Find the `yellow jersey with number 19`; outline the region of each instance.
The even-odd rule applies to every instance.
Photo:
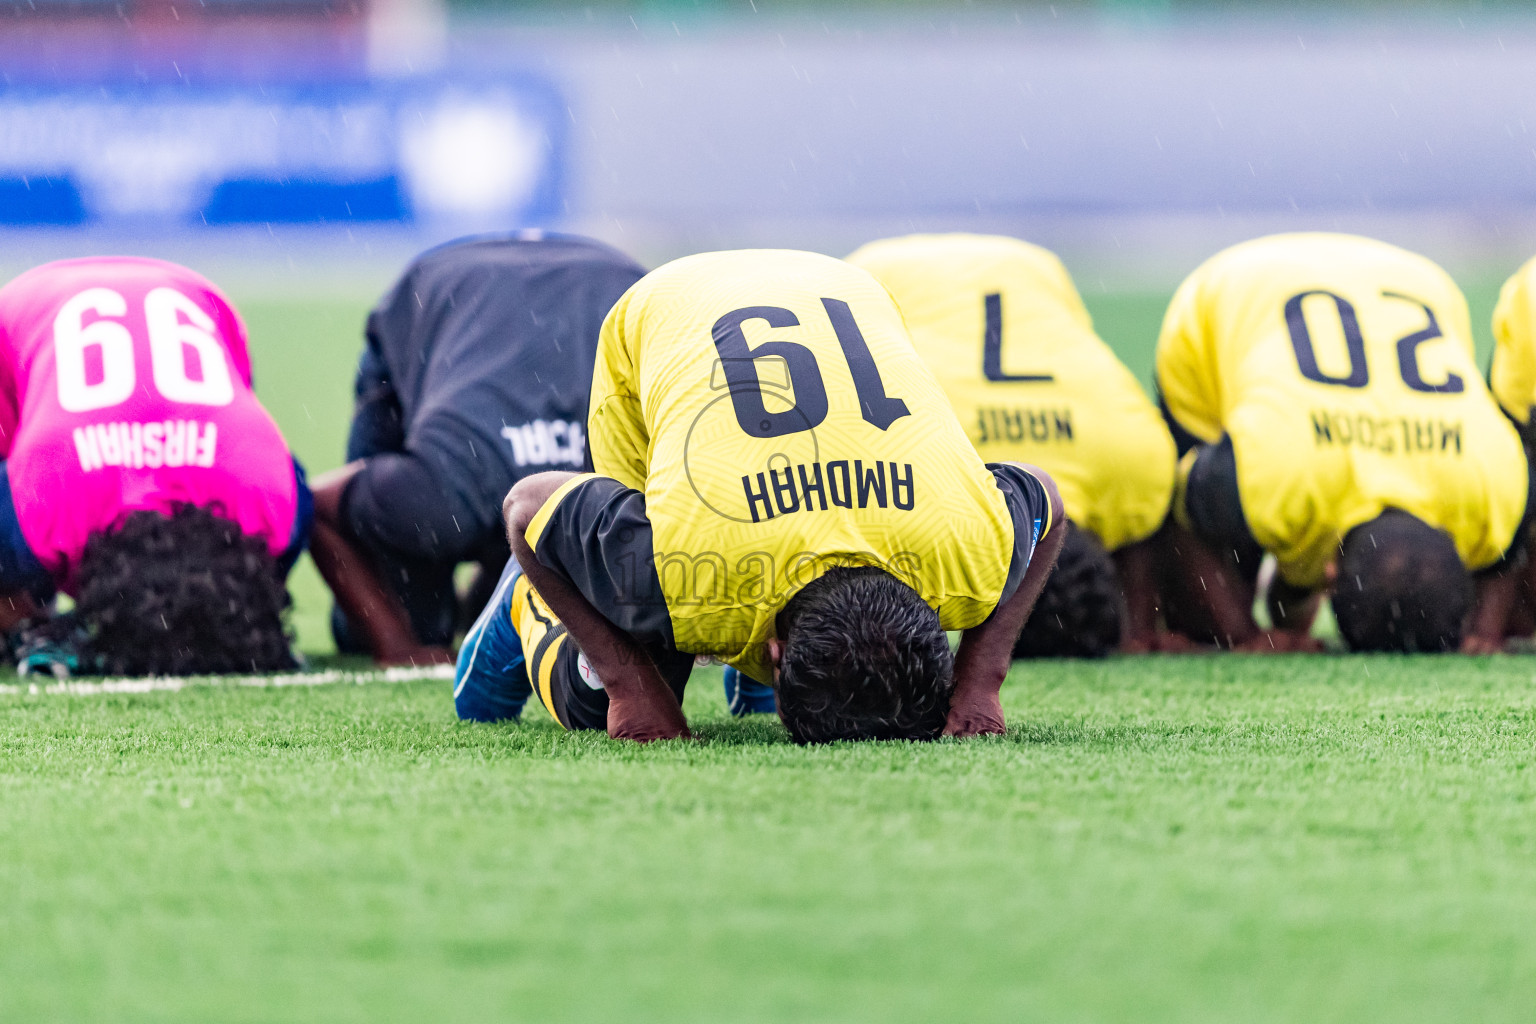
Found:
[[[1199,267],[1180,287],[1166,315],[1157,350],[1157,377],[1164,401],[1175,420],[1197,438],[1211,443],[1228,433],[1234,446],[1243,513],[1258,543],[1277,556],[1282,577],[1295,585],[1319,587],[1345,533],[1393,506],[1450,534],[1465,564],[1474,570],[1491,565],[1507,551],[1523,514],[1527,491],[1525,462],[1515,430],[1499,411],[1476,369],[1467,303],[1445,271],[1423,256],[1375,240],[1349,235],[1315,233],[1269,236],[1228,248]]]
[[[1151,536],[1165,520],[1174,488],[1175,447],[1162,419],[1132,375],[1093,330],[1091,319],[1065,268],[1052,252],[1013,238],[967,234],[907,236],[868,243],[847,258],[872,273],[895,297],[917,350],[942,385],[958,417],[984,461],[1021,461],[1042,466],[1057,484],[1069,519],[1091,532],[1111,551]]]
[[[770,677],[762,643],[773,634],[774,617],[793,593],[834,565],[879,564],[914,586],[950,631],[976,626],[993,611],[1007,580],[1016,531],[1004,495],[964,435],[938,384],[915,353],[891,296],[869,274],[831,257],[799,251],[751,250],[700,254],[668,263],[636,283],[609,313],[601,332],[590,407],[589,444],[596,470],[644,493],[659,576],[678,650],[717,654],[760,680]]]
[[[1524,264],[1503,286],[1493,316],[1494,351],[1489,378],[1491,390],[1505,411],[1521,426],[1530,425],[1532,408],[1536,406],[1536,258]]]

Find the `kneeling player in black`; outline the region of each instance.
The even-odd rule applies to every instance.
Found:
[[[531,690],[562,725],[641,740],[687,736],[680,700],[695,654],[714,654],[752,679],[772,681],[781,718],[797,742],[879,738],[927,739],[1003,731],[1000,689],[1013,645],[1061,545],[1062,503],[1049,476],[1028,466],[982,463],[914,349],[889,294],[868,274],[834,259],[798,251],[708,253],[669,263],[630,290],[605,321],[594,378],[591,423],[596,474],[542,473],[513,487],[505,507],[515,563],[461,650],[455,696],[460,712],[497,705],[511,718]],[[958,654],[951,654],[945,630],[963,631]]]
[[[498,576],[509,552],[499,515],[502,497],[522,476],[553,468],[580,469],[586,462],[585,414],[599,329],[609,308],[644,271],[611,247],[583,238],[527,232],[465,239],[430,250],[415,261],[370,315],[356,386],[356,406],[344,468],[315,481],[315,558],[339,602],[332,621],[338,645],[344,651],[366,650],[381,662],[445,660],[461,618],[453,575],[460,562],[477,562],[486,581]],[[478,609],[487,595],[483,590],[468,606]]]

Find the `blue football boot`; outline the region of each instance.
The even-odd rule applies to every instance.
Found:
[[[723,684],[728,707],[733,716],[741,717],[755,713],[776,714],[776,700],[772,687],[742,675],[736,668],[727,666],[723,674]]]
[[[527,672],[522,644],[510,618],[514,586],[522,574],[515,559],[509,559],[496,589],[483,612],[468,632],[458,654],[453,695],[458,716],[464,720],[491,722],[518,719],[532,691]]]

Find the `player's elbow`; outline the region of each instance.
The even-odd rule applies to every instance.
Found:
[[[526,532],[544,503],[550,495],[551,486],[545,478],[555,475],[546,473],[525,477],[514,484],[503,501],[502,512],[509,542],[514,552],[520,551],[525,545]]]
[[[502,512],[509,539],[515,550],[541,508],[565,485],[580,474],[562,471],[549,471],[522,478],[511,488],[503,502]]]
[[[366,464],[364,460],[355,460],[342,467],[319,475],[309,481],[314,513],[317,520],[338,527],[343,521],[343,505],[346,493],[353,481],[363,470]]]
[[[1048,500],[1050,511],[1050,532],[1055,531],[1065,520],[1066,516],[1063,502],[1059,490],[1052,477],[1044,470],[1036,465],[1019,464],[1036,479],[1044,491]]]
[[[537,510],[537,505],[531,502],[525,478],[513,486],[505,497],[502,508],[503,519],[508,533],[509,542],[515,543],[523,537]]]

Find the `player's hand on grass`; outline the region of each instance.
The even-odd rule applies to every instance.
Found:
[[[644,743],[658,740],[691,738],[691,733],[680,708],[675,705],[668,707],[657,702],[640,698],[615,698],[610,691],[607,726],[609,736],[616,739],[626,739]]]
[[[1322,641],[1312,636],[1308,633],[1287,631],[1293,642],[1292,653],[1324,654],[1326,649]]]
[[[1504,649],[1504,642],[1502,638],[1475,634],[1470,634],[1463,638],[1460,648],[1460,653],[1470,655],[1486,655],[1502,653]]]
[[[1118,653],[1129,655],[1135,655],[1152,653],[1158,650],[1158,638],[1155,631],[1141,634],[1126,636],[1120,646]]]
[[[957,696],[951,706],[943,735],[961,738],[987,734],[1004,734],[1006,726],[999,696],[995,692],[967,697]]]
[[[1249,640],[1236,646],[1237,651],[1248,653],[1322,653],[1324,649],[1322,643],[1308,634],[1290,630],[1271,630],[1259,632]]]
[[[1181,633],[1170,631],[1156,633],[1156,646],[1154,650],[1160,653],[1183,654],[1198,654],[1211,652],[1212,648],[1210,644],[1200,643]]]
[[[1172,653],[1176,654],[1195,653],[1203,653],[1211,649],[1208,645],[1200,644],[1177,632],[1156,631],[1127,637],[1118,652],[1124,654]]]
[[[410,645],[382,652],[375,658],[376,664],[382,667],[416,667],[434,665],[452,665],[455,660],[453,653],[446,648],[421,645]]]
[[[1256,632],[1250,639],[1232,646],[1234,651],[1242,653],[1288,653],[1291,648],[1290,638],[1284,631],[1278,630]]]

